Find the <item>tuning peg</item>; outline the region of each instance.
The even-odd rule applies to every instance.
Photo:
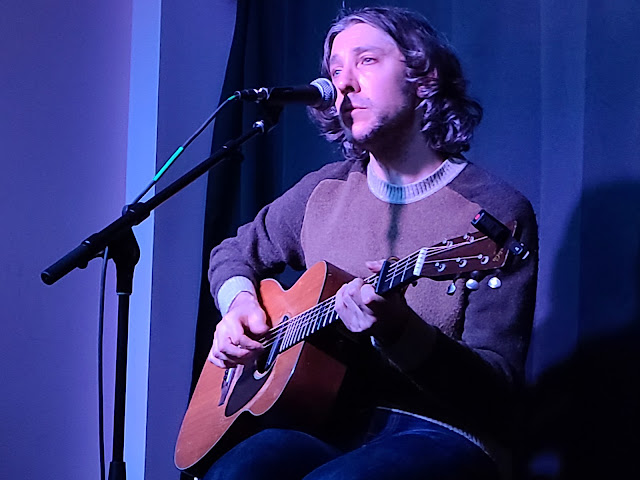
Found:
[[[497,289],[501,287],[502,283],[500,279],[497,277],[491,277],[488,282],[488,286],[493,289]]]
[[[466,281],[465,285],[467,289],[473,291],[478,290],[479,286],[479,282],[473,278],[471,278]]]
[[[455,283],[451,283],[448,287],[447,290],[447,295],[452,295],[456,292],[456,288]]]

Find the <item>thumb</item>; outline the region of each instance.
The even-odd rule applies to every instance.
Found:
[[[384,262],[384,260],[378,260],[374,261],[366,261],[365,264],[369,270],[373,272],[374,273],[379,273],[381,269]]]

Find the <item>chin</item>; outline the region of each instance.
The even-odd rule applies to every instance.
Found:
[[[349,129],[349,135],[353,141],[359,143],[366,142],[374,136],[376,136],[379,129],[379,125],[375,124],[368,123],[363,122],[359,122],[351,125]]]
[[[375,143],[381,139],[381,131],[384,130],[377,126],[362,126],[361,128],[353,129],[351,131],[352,142],[357,144],[365,149]]]
[[[362,132],[354,132],[352,131],[350,136],[353,143],[356,143],[361,145],[368,142],[369,141],[371,137],[371,133],[370,131]]]

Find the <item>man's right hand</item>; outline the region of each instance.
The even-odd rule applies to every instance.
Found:
[[[221,368],[231,368],[241,364],[249,363],[264,350],[262,344],[255,340],[269,330],[266,314],[253,294],[246,292],[241,292],[235,298],[231,304],[228,312],[217,325],[208,359],[212,363]]]

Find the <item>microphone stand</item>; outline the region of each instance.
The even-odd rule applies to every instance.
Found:
[[[263,119],[255,122],[249,131],[227,143],[205,160],[145,202],[138,202],[125,206],[122,216],[98,232],[88,237],[81,244],[42,272],[41,277],[44,284],[51,285],[76,268],[85,268],[90,260],[102,255],[105,248],[109,248],[109,258],[113,258],[116,268],[116,292],[118,296],[118,310],[113,441],[112,461],[109,468],[108,480],[126,480],[126,471],[124,458],[124,430],[129,312],[129,301],[132,290],[134,270],[140,256],[139,246],[133,233],[132,227],[139,224],[148,217],[153,210],[201,176],[221,161],[229,157],[239,154],[239,148],[250,139],[259,134],[264,134],[271,130],[277,123],[282,107],[266,103]]]

